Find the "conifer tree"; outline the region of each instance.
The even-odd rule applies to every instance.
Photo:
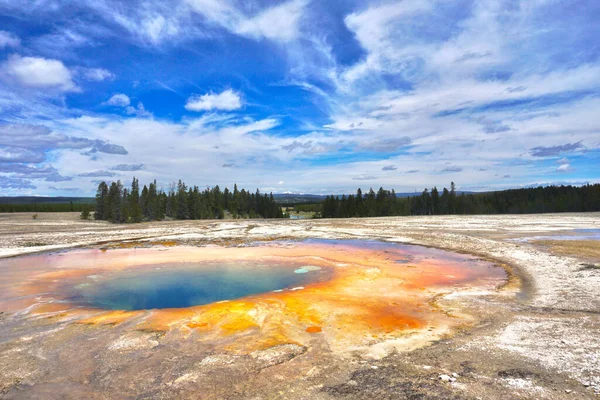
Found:
[[[94,215],[94,219],[99,220],[103,220],[107,219],[106,216],[106,209],[105,209],[107,201],[108,191],[108,185],[104,182],[100,182],[96,194],[96,202]]]

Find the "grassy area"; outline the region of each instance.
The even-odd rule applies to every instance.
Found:
[[[534,242],[534,243],[548,247],[552,253],[561,255],[577,257],[581,257],[598,261],[600,261],[600,241],[596,240],[540,240]]]
[[[283,212],[288,214],[290,215],[290,219],[311,219],[316,217],[318,213],[313,211],[298,211],[294,209],[296,208],[289,206],[281,208]]]

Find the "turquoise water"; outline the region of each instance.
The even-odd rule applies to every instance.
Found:
[[[85,282],[78,285],[73,289],[69,301],[88,307],[108,309],[133,310],[171,308],[181,308],[240,298],[250,295],[273,291],[279,291],[305,285],[309,283],[326,279],[329,275],[326,270],[307,267],[298,264],[284,265],[269,263],[210,263],[204,262],[200,264],[174,264],[157,266],[141,267],[104,275],[90,275]]]

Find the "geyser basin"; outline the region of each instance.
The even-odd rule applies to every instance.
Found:
[[[255,294],[294,288],[324,279],[328,276],[327,271],[319,267],[296,265],[292,263],[283,264],[270,262],[240,262],[235,263],[217,262],[165,264],[119,271],[111,274],[89,276],[89,281],[64,290],[74,292],[68,299],[73,303],[90,307],[123,310],[161,309],[166,308],[181,308],[208,304],[220,301],[235,299]]]
[[[127,321],[127,329],[149,331],[173,331],[206,343],[210,348],[244,354],[282,344],[307,344],[318,337],[331,351],[346,352],[386,343],[394,346],[417,337],[424,343],[448,333],[451,327],[471,321],[469,316],[444,310],[438,301],[441,295],[460,292],[480,293],[494,290],[507,279],[504,269],[471,256],[422,247],[372,241],[307,240],[302,242],[276,241],[236,247],[162,247],[113,249],[105,251],[94,249],[22,257],[0,260],[0,309],[26,316],[50,316],[80,323],[115,326]]]

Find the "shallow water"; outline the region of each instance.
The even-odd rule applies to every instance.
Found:
[[[208,304],[220,301],[235,299],[255,294],[292,288],[308,284],[326,278],[326,273],[318,269],[290,264],[283,265],[271,262],[204,262],[200,263],[164,264],[125,270],[101,275],[89,275],[87,281],[67,290],[72,294],[67,300],[76,304],[94,308],[129,310],[172,308],[180,308]]]
[[[511,241],[520,242],[528,242],[542,240],[600,240],[600,229],[576,229],[564,233],[559,235],[544,235],[525,237],[510,239]]]

